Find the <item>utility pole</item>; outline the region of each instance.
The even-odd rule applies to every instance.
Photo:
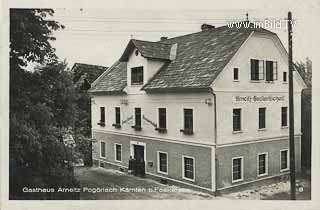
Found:
[[[294,105],[293,84],[293,71],[292,50],[292,16],[291,12],[288,12],[288,42],[289,58],[288,56],[289,62],[289,93],[289,133],[290,163],[290,194],[291,200],[296,200],[296,187],[295,166],[295,155],[294,134]]]

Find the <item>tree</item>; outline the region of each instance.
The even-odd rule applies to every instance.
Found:
[[[302,112],[301,119],[302,123],[301,124],[302,136],[301,161],[303,170],[310,170],[311,168],[311,156],[312,134],[312,61],[308,58],[307,57],[306,62],[302,62],[300,61],[295,63],[295,67],[303,79],[307,86],[307,88],[302,91],[301,102],[301,114]]]
[[[22,193],[22,187],[41,187],[43,188],[65,186],[63,187],[75,186],[76,182],[74,179],[70,170],[65,163],[67,152],[61,139],[67,127],[74,125],[74,106],[75,94],[72,79],[72,73],[66,70],[66,63],[62,63],[58,61],[50,42],[55,39],[52,35],[54,31],[64,27],[55,21],[49,19],[55,12],[50,9],[11,9],[10,12],[10,178],[9,182],[10,190],[10,199],[58,199],[57,195],[46,193]],[[34,62],[42,65],[34,70],[34,72],[30,72],[24,69],[29,62]]]

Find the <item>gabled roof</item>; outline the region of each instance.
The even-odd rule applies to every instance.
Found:
[[[90,90],[89,88],[89,92],[102,93],[117,93],[122,92],[122,90],[126,87],[127,73],[127,63],[125,62],[120,62],[118,61],[115,63],[107,70],[92,84]]]
[[[154,75],[142,89],[148,92],[156,91],[197,90],[201,90],[208,89],[219,73],[223,70],[226,65],[253,31],[256,31],[275,35],[266,29],[256,29],[252,27],[246,28],[242,27],[240,28],[224,26],[208,30],[169,39],[157,42],[151,42],[136,40],[130,40],[130,41],[119,61],[115,65],[115,67],[111,67],[104,76],[99,78],[91,88],[91,92],[116,91],[122,91],[126,86],[126,61],[135,46],[143,56],[149,58],[161,58],[166,60],[166,64]],[[170,60],[170,50],[173,45],[177,46],[176,57],[174,60]]]
[[[91,83],[97,79],[102,73],[108,69],[108,67],[95,65],[80,63],[75,63],[72,68],[72,70],[74,73],[74,81],[75,81],[79,80],[83,75],[87,76],[84,78],[90,83]]]
[[[120,61],[124,61],[124,62],[128,61],[129,56],[134,48],[136,48],[140,52],[143,57],[157,59],[170,60],[170,53],[172,45],[172,44],[157,42],[152,42],[139,40],[131,39],[128,44],[124,52],[120,58]]]

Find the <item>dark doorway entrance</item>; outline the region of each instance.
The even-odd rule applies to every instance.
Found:
[[[143,162],[144,160],[144,146],[138,145],[134,145],[134,158],[139,162]]]
[[[138,145],[133,145],[134,147],[134,156],[135,162],[133,171],[134,175],[142,177],[146,176],[145,175],[145,163],[144,158],[145,160],[144,151],[144,146]]]

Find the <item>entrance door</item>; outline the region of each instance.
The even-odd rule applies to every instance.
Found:
[[[134,147],[134,158],[139,162],[143,162],[144,160],[144,146],[138,145],[133,145]]]

